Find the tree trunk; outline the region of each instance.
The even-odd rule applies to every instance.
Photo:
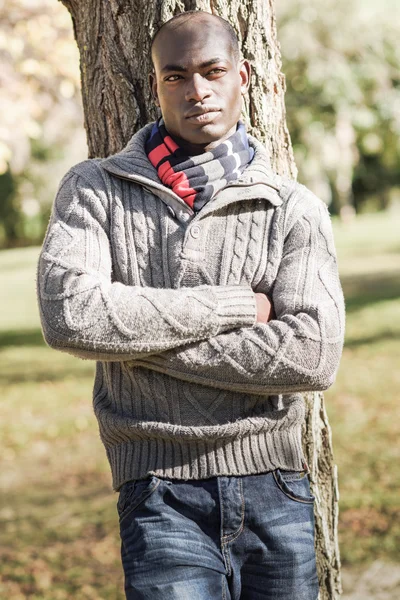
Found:
[[[237,32],[244,57],[250,61],[252,66],[251,86],[245,109],[245,117],[249,131],[265,144],[271,156],[271,166],[276,172],[296,177],[296,172],[290,140],[286,124],[284,103],[285,81],[281,71],[280,49],[277,39],[274,0],[85,0],[61,0],[71,13],[75,36],[80,52],[83,103],[89,151],[89,156],[105,157],[122,149],[134,132],[156,117],[148,83],[148,74],[151,70],[150,43],[154,30],[173,15],[187,10],[200,9],[217,14],[229,20]],[[336,468],[333,461],[330,429],[321,394],[308,394],[306,400],[308,409],[304,432],[305,449],[311,471],[311,482],[316,501],[315,506],[317,561],[321,588],[320,600],[334,600],[340,596],[340,563],[337,537],[338,501]]]

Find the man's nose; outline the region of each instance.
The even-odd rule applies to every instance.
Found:
[[[195,73],[192,78],[191,77],[187,83],[185,98],[188,101],[192,101],[199,102],[210,96],[210,88],[208,80],[200,75],[199,73]]]

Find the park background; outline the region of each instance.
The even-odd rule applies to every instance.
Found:
[[[122,570],[120,566],[116,500],[91,404],[93,364],[47,349],[42,339],[35,297],[35,273],[37,257],[58,183],[69,167],[87,157],[80,92],[78,52],[73,39],[71,21],[67,10],[56,0],[3,0],[0,4],[0,302],[1,401],[0,406],[0,597],[11,600],[122,599]],[[335,460],[339,469],[340,501],[340,537],[346,599],[383,600],[400,597],[399,419],[400,415],[400,86],[400,8],[398,0],[277,0],[278,31],[287,83],[286,103],[288,120],[300,179],[330,206],[347,309],[346,344],[336,384],[324,395],[332,429]]]

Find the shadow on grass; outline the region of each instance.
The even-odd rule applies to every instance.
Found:
[[[347,312],[354,312],[369,305],[387,300],[391,300],[400,298],[400,272],[393,272],[381,274],[365,274],[357,276],[342,276],[341,278],[346,304],[346,308]]]
[[[355,339],[350,339],[345,341],[345,348],[355,348],[364,345],[369,345],[391,340],[400,340],[400,336],[399,332],[385,331],[375,336],[368,336]]]
[[[29,330],[16,330],[0,331],[0,349],[13,346],[46,346],[43,337],[42,333],[40,329],[33,329]]]
[[[88,512],[87,505],[92,502],[101,503],[101,499],[106,499],[117,498],[117,495],[112,491],[110,478],[107,474],[108,480],[102,473],[94,472],[81,472],[77,469],[75,473],[70,473],[66,476],[52,474],[56,481],[50,482],[43,480],[25,483],[24,488],[24,496],[21,500],[20,488],[18,486],[16,490],[10,490],[4,494],[2,501],[3,505],[14,507],[19,506],[25,506],[33,511],[37,507],[52,507],[58,502],[67,506],[73,503],[81,507],[82,512]],[[26,517],[16,512],[13,516],[5,519],[8,521],[19,521]]]
[[[78,373],[73,366],[68,369],[64,369],[56,368],[53,372],[47,371],[31,371],[8,374],[0,374],[0,385],[15,385],[27,383],[34,383],[38,384],[43,383],[50,383],[65,382],[74,379],[76,382],[83,378],[88,377],[94,378],[94,371],[91,364],[87,369],[81,370]]]
[[[21,354],[20,359],[4,361],[0,371],[0,385],[11,385],[27,383],[54,383],[73,378],[93,377],[94,361],[80,361],[76,359],[72,362],[59,359],[59,352],[51,351],[45,343],[40,329],[30,330],[16,330],[0,331],[0,353],[16,347]],[[49,357],[41,351],[49,350]],[[54,352],[54,360],[50,355]]]

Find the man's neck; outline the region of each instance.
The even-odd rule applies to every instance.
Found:
[[[202,144],[194,144],[184,139],[174,135],[169,134],[172,138],[178,145],[188,156],[192,156],[199,155],[203,153],[207,152],[213,149],[219,145],[234,134],[237,129],[237,125],[236,125],[231,129],[221,138],[217,140],[210,143]]]

